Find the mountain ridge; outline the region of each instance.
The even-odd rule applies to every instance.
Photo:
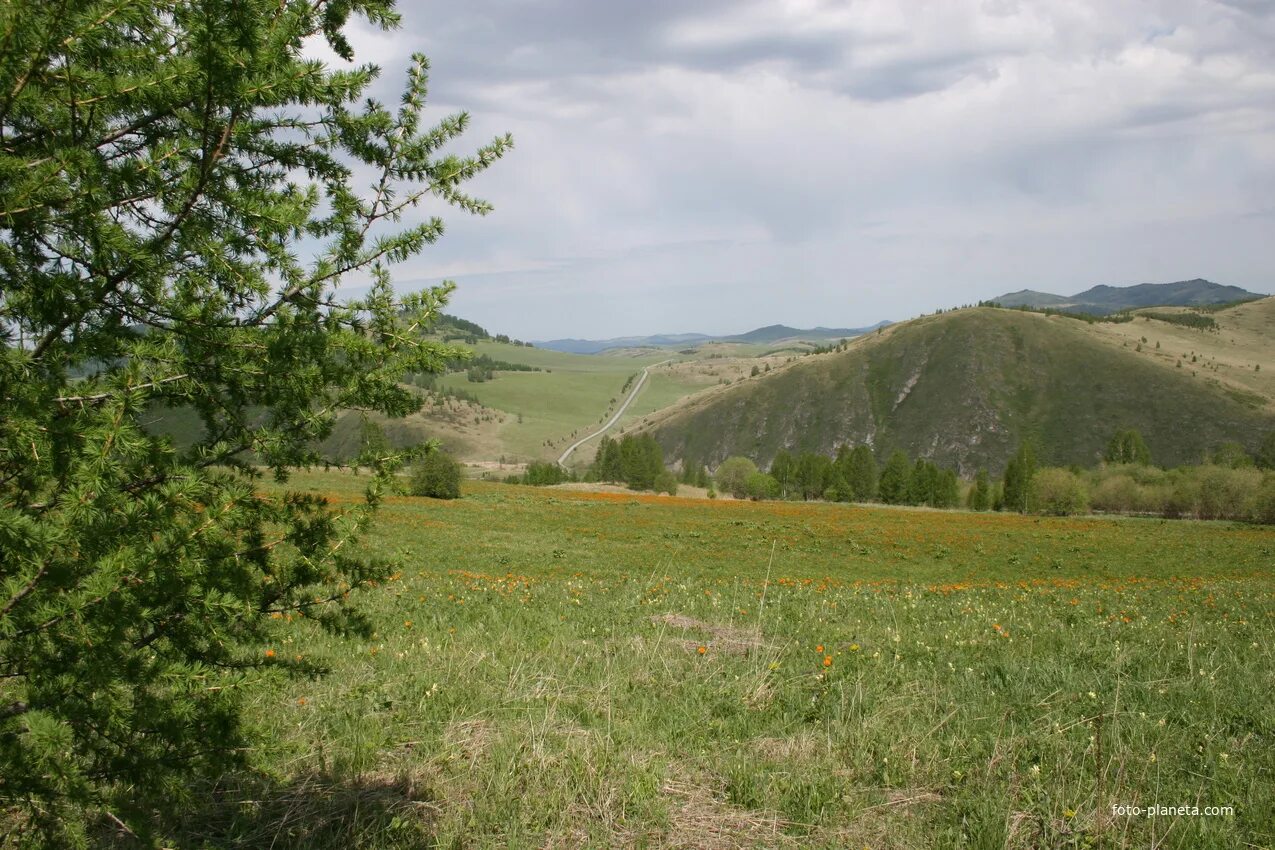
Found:
[[[1220,284],[1201,278],[1165,283],[1142,283],[1123,287],[1100,284],[1070,296],[1063,296],[1036,290],[1025,289],[1005,294],[990,300],[1001,307],[1019,307],[1059,309],[1069,312],[1080,312],[1102,315],[1149,307],[1176,306],[1213,306],[1260,299],[1265,295],[1248,291],[1240,287]]]
[[[714,335],[694,333],[620,337],[600,340],[570,338],[542,341],[533,341],[533,345],[542,348],[576,354],[594,354],[618,348],[669,347],[715,342],[766,343],[792,339],[815,341],[837,340],[862,335],[890,325],[890,321],[886,320],[867,327],[855,328],[835,328],[819,327],[804,329],[778,324],[761,327],[744,333],[728,335]]]

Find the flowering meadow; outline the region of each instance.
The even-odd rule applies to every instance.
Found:
[[[310,659],[332,669],[314,680],[273,674],[252,682],[255,720],[273,743],[253,754],[258,776],[210,790],[206,809],[190,814],[191,846],[358,847],[1001,847],[1024,848],[1270,846],[1275,840],[1275,528],[1214,522],[1036,517],[826,504],[757,503],[576,492],[469,482],[460,501],[389,498],[368,545],[401,565],[390,581],[364,594],[378,630],[371,641],[333,638],[284,621],[269,657]],[[358,478],[315,474],[290,484],[353,505],[359,497]]]

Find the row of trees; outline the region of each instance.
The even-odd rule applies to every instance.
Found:
[[[1210,451],[1202,465],[1167,471],[1152,466],[1149,448],[1138,430],[1122,429],[1113,434],[1104,454],[1105,465],[1097,469],[1041,467],[1033,443],[1024,441],[1009,461],[1001,480],[993,482],[986,469],[979,469],[965,492],[955,470],[941,468],[923,457],[911,462],[904,451],[894,450],[880,469],[870,446],[841,447],[834,459],[808,451],[795,455],[781,449],[765,472],[747,457],[729,457],[717,469],[713,478],[718,489],[737,498],[849,501],[951,508],[962,504],[969,509],[1058,514],[1072,514],[1092,510],[1157,514],[1170,517],[1226,518],[1274,522],[1275,518],[1275,431],[1268,435],[1255,455],[1249,455],[1239,443],[1223,443]],[[683,469],[684,481],[706,475],[696,463]]]
[[[1208,451],[1201,464],[1168,470],[1152,466],[1150,451],[1138,430],[1124,428],[1113,435],[1104,454],[1105,463],[1096,469],[1038,467],[1030,444],[1022,444],[1008,465],[999,495],[993,491],[992,502],[1010,510],[1063,515],[1093,511],[1159,515],[1167,518],[1190,517],[1275,522],[1275,432],[1269,433],[1253,456],[1240,443],[1225,442]]]
[[[716,485],[720,490],[737,498],[823,500],[845,502],[878,500],[888,504],[927,505],[938,507],[956,507],[960,497],[959,482],[955,470],[941,468],[926,459],[910,460],[902,450],[894,451],[880,470],[872,449],[864,444],[853,448],[842,446],[834,459],[810,451],[794,455],[781,449],[766,472],[761,471],[751,459],[739,456],[729,458],[720,465],[715,474]]]
[[[606,436],[602,437],[593,463],[587,473],[586,480],[602,482],[623,483],[635,490],[653,490],[675,494],[678,486],[677,478],[665,468],[663,450],[655,439],[649,434],[627,435],[617,440]]]
[[[1133,465],[1109,465],[1090,470],[1042,468],[1031,479],[1027,508],[1034,513],[1065,515],[1094,511],[1179,518],[1222,519],[1275,523],[1275,472],[1263,471],[1251,466],[1238,468],[1209,464],[1167,470],[1137,464]]]

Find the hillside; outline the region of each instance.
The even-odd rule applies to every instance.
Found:
[[[744,454],[766,464],[780,448],[833,453],[839,444],[869,442],[882,458],[895,448],[959,467],[966,475],[981,465],[999,471],[1022,437],[1036,439],[1047,463],[1093,464],[1116,428],[1135,427],[1143,433],[1157,462],[1170,465],[1198,461],[1206,450],[1225,440],[1238,440],[1252,449],[1275,422],[1269,395],[1221,379],[1210,369],[1146,352],[1136,352],[1131,340],[1100,340],[1088,324],[1071,319],[989,308],[973,308],[914,320],[855,341],[847,351],[800,359],[777,371],[703,393],[647,423],[670,455],[712,465],[733,454]],[[1275,337],[1268,336],[1260,356],[1269,360]],[[1144,329],[1162,322],[1133,322]]]
[[[1003,307],[1027,307],[1035,309],[1048,308],[1102,315],[1140,308],[1162,306],[1212,306],[1258,299],[1264,297],[1235,286],[1228,286],[1197,278],[1190,280],[1159,284],[1147,283],[1123,287],[1099,285],[1071,296],[1063,296],[1026,289],[1002,295],[992,300]]]

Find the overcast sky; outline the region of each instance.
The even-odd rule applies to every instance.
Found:
[[[1275,292],[1275,0],[984,0],[812,2],[549,0],[402,1],[403,28],[387,34],[355,26],[354,49],[384,68],[382,92],[391,99],[413,50],[431,57],[431,116],[465,108],[472,115],[469,147],[508,130],[516,149],[470,186],[497,208],[485,219],[448,210],[444,239],[395,272],[398,287],[412,290],[448,277],[460,284],[450,311],[519,338],[598,337],[665,332],[735,333],[766,324],[860,326],[1029,288],[1070,294],[1100,283],[1120,285],[1201,277],[1262,292]]]

